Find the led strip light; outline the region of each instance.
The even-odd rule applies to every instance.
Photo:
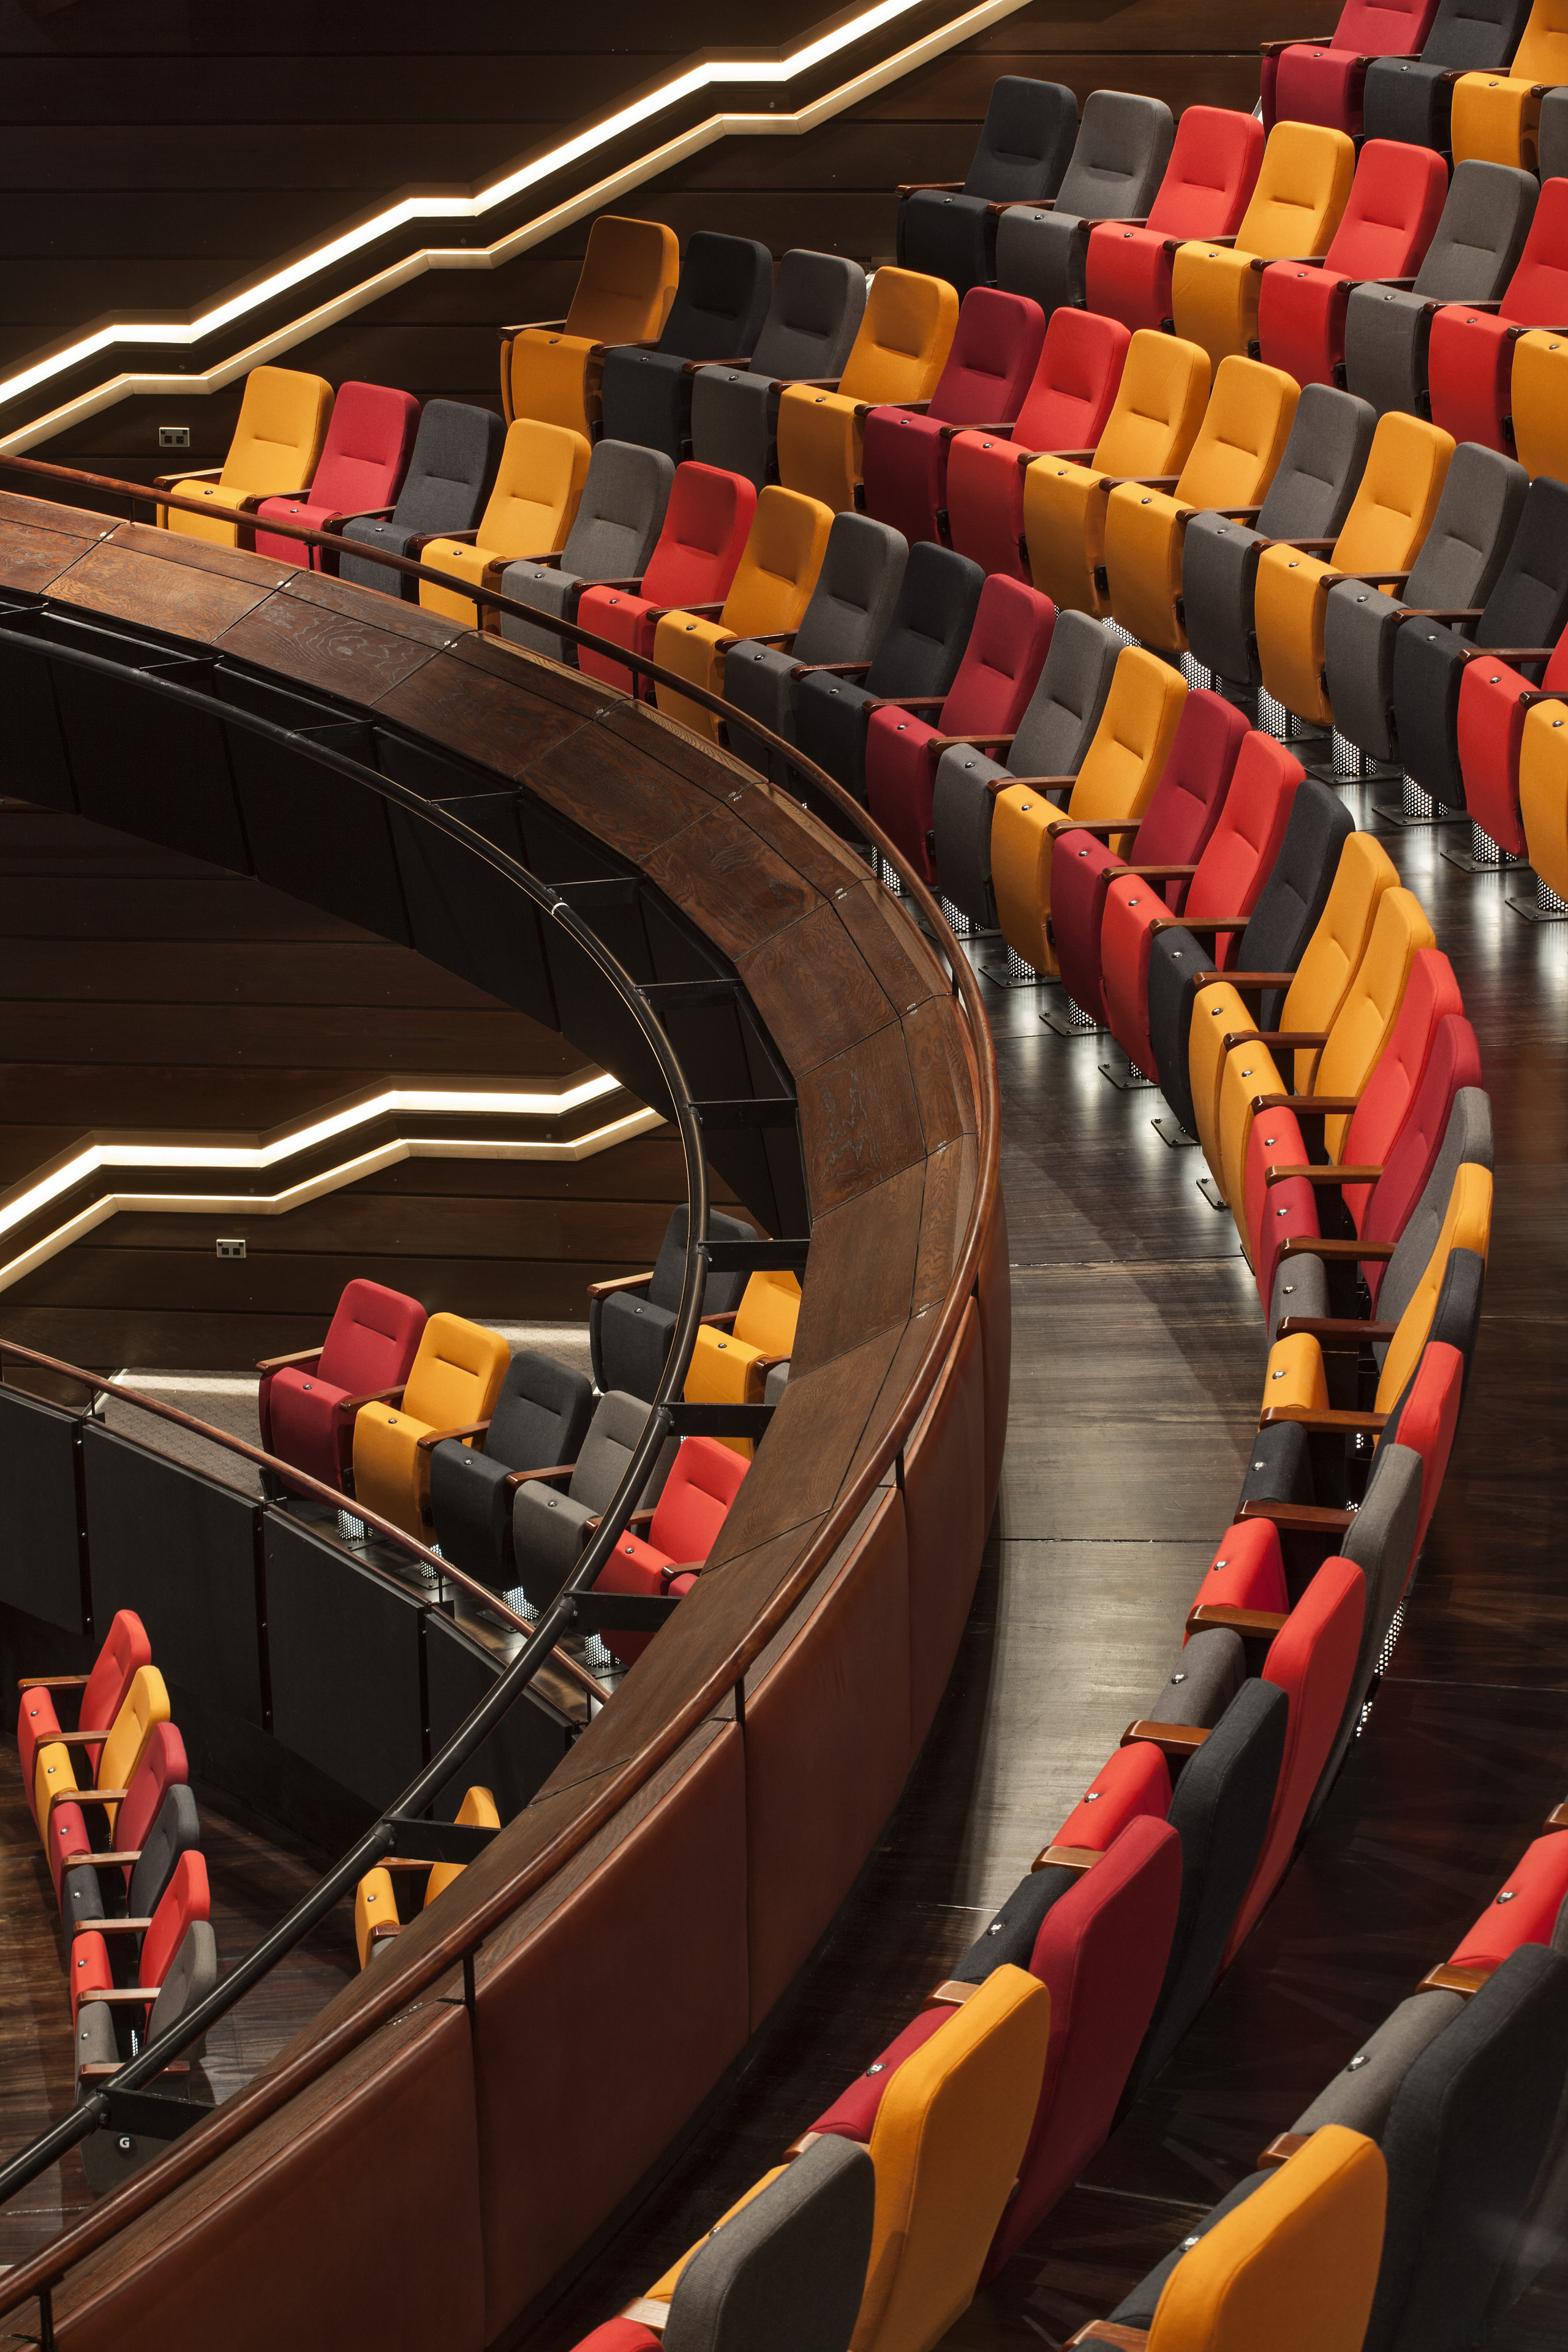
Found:
[[[800,136],[1021,7],[1026,0],[985,0],[795,112],[715,113],[486,247],[424,247],[206,370],[186,373],[124,373],[107,380],[1,439],[0,451],[18,455],[132,395],[212,394],[431,269],[493,270],[725,136]],[[0,380],[0,404],[16,401],[73,367],[121,344],[192,346],[393,231],[423,219],[476,219],[702,90],[726,83],[784,85],[916,7],[922,0],[881,0],[781,60],[715,60],[689,68],[470,196],[414,196],[392,205],[185,322],[113,321]]]

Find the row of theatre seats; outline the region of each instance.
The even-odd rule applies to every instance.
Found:
[[[168,1692],[140,1617],[118,1612],[89,1674],[22,1677],[17,1728],[19,1770],[45,1853],[64,1936],[79,2096],[101,2087],[152,2038],[168,2030],[216,1987],[217,1956],[198,1811],[190,1787],[184,1743],[171,1717]],[[81,2148],[89,2187],[104,2194],[161,2145],[96,2133]],[[190,2096],[203,2045],[197,2042],[161,2085],[172,2096]]]

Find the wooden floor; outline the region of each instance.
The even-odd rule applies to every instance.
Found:
[[[905,2021],[1007,1894],[1160,1682],[1198,1579],[1232,1513],[1264,1367],[1262,1318],[1231,1226],[1195,1190],[1201,1156],[1167,1150],[1152,1128],[1158,1096],[1117,1091],[1100,1073],[1108,1038],[1061,1039],[1038,1021],[1042,992],[994,990],[1016,1316],[1013,1404],[1000,1507],[976,1604],[946,1702],[897,1814],[833,1931],[674,2163],[529,2336],[544,2352],[566,2347],[645,2287],[771,2162]],[[1485,1317],[1468,1411],[1392,1669],[1331,1801],[1243,1954],[1162,2076],[1068,2197],[946,2339],[968,2352],[1039,2352],[1106,2310],[1252,2162],[1474,1917],[1568,1783],[1568,1596],[1560,1529],[1568,1500],[1564,1181],[1568,1150],[1568,925],[1530,925],[1503,905],[1524,883],[1462,876],[1440,856],[1468,835],[1448,830],[1384,835],[1456,967],[1479,1039],[1497,1117],[1498,1188]],[[1493,2352],[1540,2352],[1568,2341],[1568,2255],[1495,2332]],[[1373,823],[1368,794],[1354,791],[1357,822]]]

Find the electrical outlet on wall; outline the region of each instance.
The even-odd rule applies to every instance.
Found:
[[[218,1237],[216,1243],[216,1256],[221,1259],[244,1259],[247,1255],[247,1244],[245,1238],[227,1238]]]
[[[181,425],[170,425],[158,428],[158,446],[162,449],[189,448],[191,445],[190,427]]]

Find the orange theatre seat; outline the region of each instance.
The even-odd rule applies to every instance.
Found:
[[[52,1834],[55,1814],[67,1806],[102,1806],[107,1820],[110,1845],[120,1804],[125,1798],[155,1728],[169,1720],[170,1707],[166,1686],[159,1669],[150,1664],[138,1667],[101,1746],[81,1733],[64,1733],[37,1748],[31,1795],[37,1825],[58,1890],[62,1843]],[[72,1750],[98,1747],[96,1770],[85,1763],[79,1775],[74,1768]]]
[[[654,623],[653,656],[658,664],[715,695],[722,696],[727,648],[743,640],[765,640],[775,634],[792,637],[803,617],[822,564],[834,516],[825,505],[774,484],[762,490],[741,559],[719,612],[678,607],[665,613],[649,612]],[[716,715],[661,681],[655,689],[659,709],[716,743],[721,723]]]
[[[770,1370],[790,1360],[802,1295],[797,1276],[781,1270],[752,1274],[737,1309],[706,1318],[699,1330],[683,1391],[687,1402],[761,1403]],[[725,1439],[722,1443],[748,1460],[752,1451],[750,1440]]]
[[[1362,149],[1347,204],[1321,264],[1291,260],[1273,261],[1261,272],[1258,308],[1258,342],[1263,360],[1292,375],[1300,384],[1342,383],[1347,305],[1352,287],[1363,280],[1406,278],[1419,268],[1436,229],[1447,194],[1448,174],[1442,158],[1432,151],[1374,138]]]
[[[223,466],[195,476],[156,478],[155,486],[184,497],[253,512],[268,498],[302,495],[310,487],[332,412],[333,392],[324,379],[264,365],[249,373],[234,436]],[[211,517],[162,506],[156,510],[160,527],[229,547],[241,545],[241,526],[215,512]]]
[[[255,551],[276,561],[331,572],[336,570],[338,551],[312,546],[258,528],[267,520],[279,519],[321,531],[338,533],[348,520],[388,520],[394,511],[410,460],[420,419],[420,404],[412,394],[382,385],[351,382],[340,386],[307,498],[268,498],[258,507]]]
[[[57,1695],[78,1690],[77,1726],[82,1733],[108,1735],[138,1669],[151,1664],[152,1647],[140,1618],[131,1611],[117,1612],[89,1674],[22,1678],[17,1726],[18,1758],[21,1785],[31,1796],[38,1746],[58,1737],[61,1729]],[[98,1744],[84,1745],[88,1775],[96,1773],[100,1750]]]
[[[1262,126],[1251,113],[1193,105],[1182,112],[1165,173],[1144,225],[1115,220],[1095,224],[1089,234],[1086,268],[1088,310],[1116,319],[1131,329],[1170,330],[1173,262],[1182,241],[1233,237],[1250,202],[1262,163],[1265,141]]]
[[[780,480],[836,510],[854,506],[862,472],[864,424],[874,407],[927,403],[936,390],[957,331],[960,299],[946,281],[885,266],[876,272],[863,317],[842,375],[834,387],[788,383],[781,395],[776,435]]]
[[[967,429],[952,437],[945,458],[948,530],[953,548],[987,571],[1026,580],[1030,574],[1024,536],[1024,472],[1032,457],[1048,449],[1059,452],[1092,447],[1106,428],[1131,337],[1121,322],[1063,305],[1051,315],[1037,370],[1014,425]]]
[[[355,1941],[362,1969],[397,1936],[401,1926],[394,1873],[427,1872],[421,1907],[426,1908],[460,1876],[466,1865],[459,1862],[431,1864],[396,1857],[366,1874],[356,1887],[354,1916]],[[461,1826],[495,1831],[500,1827],[500,1818],[492,1791],[478,1783],[468,1789],[454,1819]]]
[[[405,1384],[385,1399],[363,1404],[354,1419],[353,1461],[355,1499],[423,1541],[428,1536],[429,1453],[443,1438],[471,1436],[476,1424],[488,1421],[510,1360],[507,1342],[496,1332],[450,1314],[438,1313],[428,1319]]]
[[[658,538],[641,579],[590,584],[579,597],[576,617],[581,627],[651,659],[658,620],[663,612],[723,602],[741,563],[758,502],[757,489],[748,478],[689,460],[677,467]],[[633,692],[634,673],[605,654],[585,645],[578,646],[578,667],[585,675]]]
[[[595,1592],[679,1600],[691,1591],[750,1466],[726,1443],[696,1436],[682,1441],[658,1503],[650,1512],[635,1514],[633,1526],[621,1537],[595,1580]],[[654,1636],[611,1624],[603,1636],[608,1648],[623,1664],[631,1664]],[[646,1537],[634,1531],[637,1520],[647,1526]]]
[[[1521,824],[1530,860],[1541,884],[1559,901],[1568,905],[1568,703],[1555,698],[1535,705],[1526,719],[1521,743],[1519,795]]]
[[[599,417],[599,386],[605,347],[656,341],[665,325],[679,276],[679,248],[675,231],[664,224],[605,214],[593,222],[574,297],[563,321],[501,329],[500,390],[506,421],[528,416],[591,437]]]
[[[569,535],[586,478],[591,454],[586,437],[560,426],[521,418],[508,429],[497,478],[479,523],[472,532],[413,540],[408,552],[423,564],[479,586],[488,583],[500,591],[501,572],[514,561],[560,551]],[[422,607],[469,626],[492,626],[496,614],[457,590],[422,579],[418,593]]]
[[[1229,250],[1214,239],[1184,243],[1173,259],[1171,308],[1176,334],[1202,346],[1215,366],[1227,353],[1245,355],[1257,336],[1260,278],[1268,262],[1284,258],[1312,261],[1326,252],[1350,196],[1354,163],[1353,142],[1345,132],[1312,124],[1281,122],[1269,136],[1253,196]]]
[[[1471,72],[1461,75],[1454,85],[1450,121],[1450,143],[1456,163],[1467,160],[1489,161],[1533,172],[1538,168],[1538,137],[1542,100],[1548,90],[1568,83],[1568,0],[1535,0],[1510,67],[1494,73]]]
[[[426,1310],[418,1301],[359,1276],[346,1285],[321,1347],[258,1362],[258,1410],[262,1448],[327,1485],[343,1487],[352,1459],[354,1414],[363,1404],[401,1387],[407,1376],[426,1322]]]

